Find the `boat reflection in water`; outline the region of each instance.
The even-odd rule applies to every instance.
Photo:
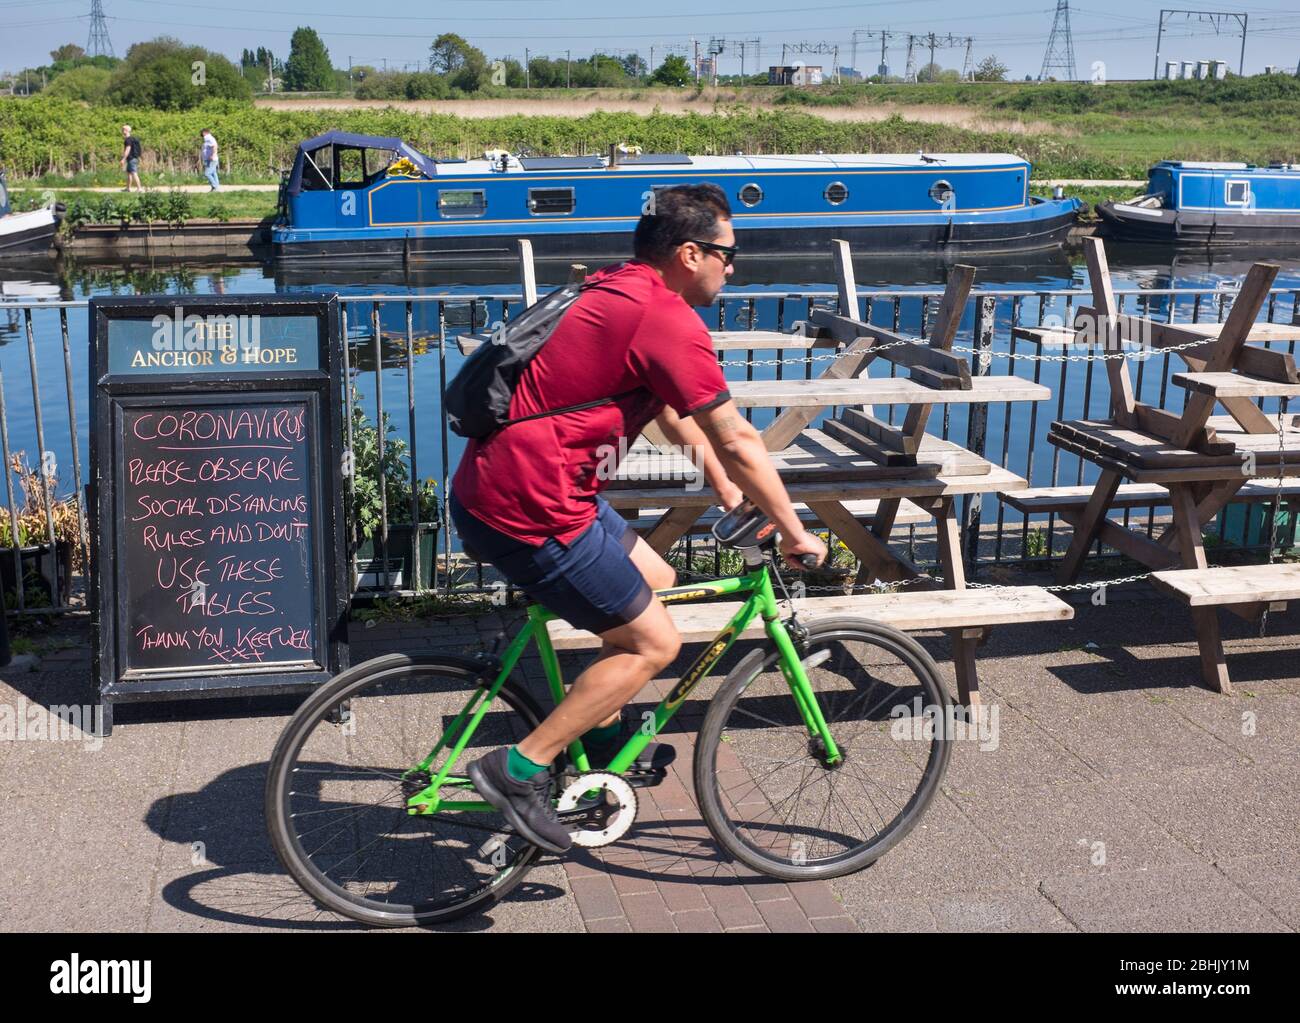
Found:
[[[937,256],[918,257],[852,254],[855,276],[859,286],[883,289],[942,289],[952,265],[960,263],[977,267],[977,283],[1002,288],[1062,287],[1073,278],[1072,259],[1063,249],[1026,254],[965,255],[951,259]],[[278,261],[265,267],[266,276],[274,280],[277,290],[337,288],[342,293],[423,293],[431,291],[478,292],[519,289],[520,275],[517,263],[494,266],[351,268],[343,257],[329,267],[290,267]],[[835,289],[835,266],[829,252],[796,258],[748,255],[741,249],[723,295],[741,288],[761,286],[783,291]],[[557,287],[566,281],[574,262],[566,259],[534,259],[538,288]],[[620,261],[609,259],[580,263],[589,274]]]

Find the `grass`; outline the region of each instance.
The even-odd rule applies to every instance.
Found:
[[[125,173],[117,166],[110,169],[102,169],[65,174],[46,173],[35,179],[29,179],[23,183],[26,187],[63,189],[72,188],[123,188],[125,183]],[[202,175],[170,171],[154,171],[142,175],[141,180],[148,187],[159,187],[205,185],[206,179]],[[220,172],[220,179],[223,184],[277,184],[279,179],[268,175],[256,175],[240,169],[230,172]]]
[[[191,215],[184,219],[259,220],[274,216],[276,211],[276,194],[269,192],[188,193]],[[103,211],[107,204],[129,211],[139,202],[139,193],[102,193],[86,191],[59,192],[55,198],[74,212],[79,209]],[[14,210],[30,209],[43,204],[44,196],[38,191],[26,189],[13,191]],[[117,218],[98,214],[89,222],[100,222]],[[160,189],[152,189],[153,194],[170,194]]]

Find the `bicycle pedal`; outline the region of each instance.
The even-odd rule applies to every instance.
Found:
[[[621,775],[632,788],[652,788],[657,786],[665,780],[667,773],[666,768],[656,769],[629,769]]]
[[[630,768],[619,775],[633,788],[654,788],[663,782],[667,775],[667,768],[654,769],[650,768]],[[570,766],[563,774],[566,783],[578,778],[578,772]]]

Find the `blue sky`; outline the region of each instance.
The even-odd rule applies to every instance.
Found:
[[[996,53],[1018,78],[1039,73],[1056,0],[984,0],[977,15],[964,0],[853,3],[807,0],[807,6],[776,0],[663,0],[658,4],[592,4],[587,0],[476,0],[459,4],[398,4],[371,11],[367,3],[343,0],[102,0],[114,49],[120,57],[133,42],[167,33],[237,58],[242,48],[263,45],[283,55],[294,27],[307,24],[319,30],[337,67],[357,63],[413,68],[425,60],[430,40],[443,31],[457,32],[492,56],[548,55],[554,57],[590,55],[593,50],[634,51],[658,63],[668,51],[687,52],[694,36],[704,50],[712,36],[726,40],[719,66],[724,73],[740,70],[740,40],[745,40],[746,71],[780,62],[783,43],[838,44],[841,66],[850,65],[854,30],[898,33],[887,40],[890,69],[902,71],[909,33],[973,38],[973,60]],[[1085,0],[1086,6],[1070,8],[1079,77],[1090,77],[1094,62],[1102,61],[1110,78],[1149,77],[1152,73],[1158,11],[1172,0]],[[0,0],[0,70],[45,62],[49,50],[66,41],[87,44],[89,0]],[[1217,0],[1203,7],[1248,14],[1247,74],[1274,63],[1294,71],[1300,58],[1300,5],[1272,0],[1238,3]],[[1241,45],[1235,22],[1219,36],[1207,22],[1183,20],[1166,27],[1161,59],[1223,58],[1235,69]],[[880,37],[858,35],[857,66],[871,71],[879,61]],[[962,67],[965,44],[935,52],[944,67]],[[788,62],[832,64],[829,55],[787,53]]]

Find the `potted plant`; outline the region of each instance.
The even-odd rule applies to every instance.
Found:
[[[0,584],[8,607],[17,608],[14,549],[18,548],[24,589],[24,605],[28,607],[51,606],[56,592],[65,602],[70,591],[74,571],[85,572],[75,496],[53,497],[57,482],[55,474],[32,469],[23,451],[11,456],[9,470],[17,475],[21,501],[11,517],[10,508],[0,507]],[[47,488],[51,495],[50,503],[54,529],[52,541],[46,516],[45,495]],[[14,534],[14,518],[17,522],[17,538]]]
[[[369,422],[354,397],[352,442],[353,462],[353,539],[361,572],[360,588],[367,589],[389,588],[432,589],[440,518],[440,509],[434,479],[419,480],[414,491],[411,484],[410,463],[406,441],[391,435],[397,432],[384,411],[378,428]],[[388,527],[386,551],[390,575],[386,580],[380,556],[381,514],[379,440],[381,428],[384,437],[382,468]],[[413,577],[415,544],[419,543],[420,574],[418,580]],[[411,523],[413,497],[418,497],[419,523]],[[401,572],[400,585],[395,573]]]

